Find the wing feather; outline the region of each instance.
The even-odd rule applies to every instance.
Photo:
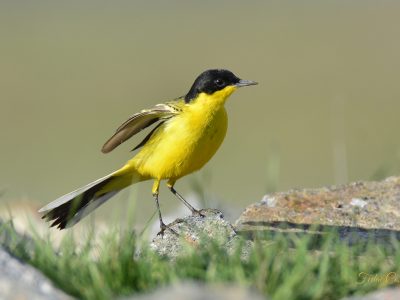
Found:
[[[157,104],[152,108],[143,110],[133,115],[118,128],[113,136],[103,145],[102,150],[103,153],[108,153],[114,149],[122,143],[137,133],[158,121],[167,119],[171,117],[179,112],[176,105],[167,103],[165,104]]]

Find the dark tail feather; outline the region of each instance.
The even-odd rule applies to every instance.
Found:
[[[45,212],[45,214],[41,217],[47,221],[53,221],[51,227],[56,226],[61,230],[72,226],[78,222],[87,215],[120,191],[119,189],[101,194],[95,194],[99,191],[114,178],[111,174],[59,198],[40,209],[39,212]]]

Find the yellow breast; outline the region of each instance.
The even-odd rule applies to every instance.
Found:
[[[128,164],[135,167],[138,173],[147,178],[166,179],[170,179],[175,180],[203,167],[215,153],[221,144],[225,136],[227,128],[227,115],[224,105],[226,98],[235,90],[232,86],[212,95],[200,94],[194,102],[182,105],[182,112],[167,121],[161,126],[157,130],[151,138],[140,151]]]

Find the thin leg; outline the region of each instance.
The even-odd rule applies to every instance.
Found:
[[[156,235],[164,235],[164,231],[167,229],[168,229],[173,233],[177,235],[178,235],[178,233],[163,222],[161,212],[158,197],[159,193],[159,183],[161,183],[157,180],[156,180],[153,186],[153,191],[152,189],[154,200],[155,198],[156,205],[158,212],[159,219],[160,225],[160,232]]]
[[[204,216],[201,212],[201,211],[196,209],[188,202],[184,199],[182,195],[181,195],[174,189],[173,184],[173,183],[168,182],[167,185],[170,190],[179,200],[183,202],[184,205],[190,209],[193,215],[197,215]]]
[[[153,196],[155,200],[157,209],[158,211],[159,221],[160,223],[160,227],[163,231],[163,227],[165,227],[165,225],[162,219],[161,211],[160,209],[158,197],[158,194],[154,194]]]

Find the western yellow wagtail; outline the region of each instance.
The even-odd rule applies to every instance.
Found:
[[[168,188],[195,214],[202,214],[188,203],[174,188],[176,181],[182,177],[199,169],[205,165],[215,153],[221,144],[225,136],[227,128],[227,114],[224,105],[228,97],[240,87],[258,84],[253,81],[240,79],[228,70],[218,69],[212,69],[204,72],[199,75],[186,95],[175,100],[154,106],[133,115],[116,130],[115,134],[103,145],[102,152],[106,154],[143,129],[157,123],[141,143],[132,150],[140,149],[138,153],[121,168],[112,173],[63,196],[48,204],[39,210],[47,221],[54,221],[51,225],[63,229],[73,225],[127,186],[142,181],[153,179],[152,193],[156,203],[160,222],[161,234],[169,227],[163,222],[158,200],[160,181],[166,179]]]

